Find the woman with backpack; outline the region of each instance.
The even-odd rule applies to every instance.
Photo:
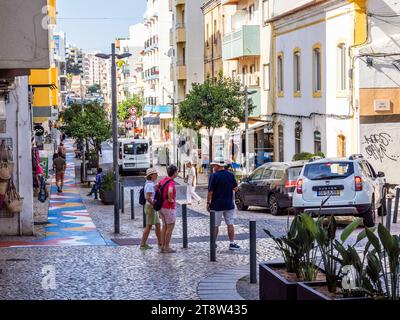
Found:
[[[170,242],[175,224],[176,218],[176,189],[174,180],[178,175],[178,168],[174,165],[170,165],[167,169],[168,176],[163,179],[159,184],[159,188],[161,191],[162,199],[162,203],[160,212],[160,216],[162,220],[163,224],[161,232],[162,245],[161,249],[161,253],[172,253],[177,252],[170,247]]]
[[[142,250],[152,249],[152,247],[147,244],[148,237],[153,225],[155,225],[155,230],[158,241],[158,245],[160,249],[162,248],[161,239],[161,230],[160,221],[158,213],[154,208],[155,182],[157,180],[158,174],[157,170],[153,168],[149,168],[146,172],[146,182],[143,189],[143,193],[145,198],[144,210],[146,215],[146,220],[147,224],[143,232],[140,248]]]

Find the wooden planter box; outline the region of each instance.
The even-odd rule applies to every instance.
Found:
[[[107,205],[111,205],[115,203],[114,202],[115,195],[114,191],[108,191],[100,190],[100,198],[103,203],[103,204]]]
[[[268,262],[259,264],[259,280],[260,284],[259,288],[260,300],[297,300],[297,282],[290,282],[281,275],[274,270],[273,271],[273,267],[278,268],[285,267],[285,263],[273,262]]]
[[[320,281],[315,282],[297,282],[297,300],[305,301],[306,300],[334,300],[345,301],[350,300],[348,301],[363,300],[370,300],[373,298],[367,297],[351,297],[345,298],[338,295],[334,298],[326,295],[316,289],[316,288],[326,286],[326,282]]]

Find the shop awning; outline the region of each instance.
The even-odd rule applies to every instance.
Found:
[[[171,113],[172,111],[172,107],[168,105],[147,105],[144,107],[144,111],[154,113]]]

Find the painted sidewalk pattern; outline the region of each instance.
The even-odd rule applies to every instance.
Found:
[[[46,237],[40,240],[5,242],[0,242],[0,247],[9,247],[22,246],[26,247],[33,246],[69,246],[106,245],[105,241],[97,230],[91,218],[89,213],[83,203],[77,186],[75,180],[75,170],[73,145],[70,139],[65,144],[67,151],[66,159],[67,163],[67,168],[65,174],[63,193],[57,193],[57,188],[55,184],[55,176],[52,177],[51,189],[49,203],[48,224],[46,226]]]

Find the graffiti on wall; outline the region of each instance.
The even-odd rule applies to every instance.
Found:
[[[379,132],[381,133],[371,134],[368,136],[364,135],[362,139],[362,143],[364,150],[365,154],[372,158],[381,162],[381,163],[386,160],[398,161],[399,155],[390,154],[388,153],[390,149],[390,144],[393,144],[393,140],[391,134],[386,132]]]
[[[377,123],[373,124],[361,124],[360,137],[360,150],[363,155],[371,164],[376,171],[381,171],[385,173],[386,181],[391,184],[400,184],[400,175],[398,174],[400,161],[400,123]]]

